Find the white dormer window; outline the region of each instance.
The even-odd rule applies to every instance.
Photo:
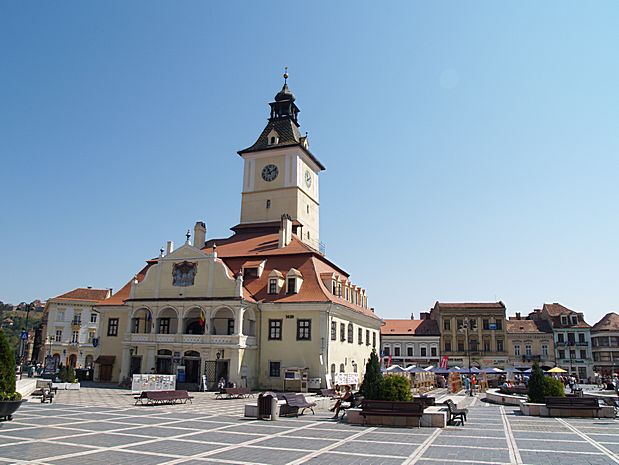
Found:
[[[279,135],[275,130],[271,130],[268,135],[267,137],[267,141],[268,145],[277,145],[279,142]]]
[[[298,293],[301,287],[303,280],[302,274],[297,270],[292,267],[288,273],[287,272],[286,279],[287,288],[286,293],[289,294],[294,294]]]
[[[561,324],[563,325],[567,325],[568,321],[568,319],[566,315],[561,315]]]
[[[279,294],[280,291],[284,284],[284,277],[282,273],[277,270],[273,270],[269,273],[268,286],[268,294]]]
[[[571,321],[572,325],[576,325],[578,322],[578,317],[576,315],[572,315],[571,317]]]

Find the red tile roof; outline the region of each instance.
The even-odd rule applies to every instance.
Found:
[[[124,304],[125,300],[129,298],[131,289],[132,282],[134,278],[133,278],[128,282],[118,291],[114,294],[108,299],[100,303],[96,306],[115,306]],[[156,261],[154,260],[149,260],[146,265],[136,276],[139,283],[143,280],[147,271]]]
[[[110,295],[110,289],[79,288],[75,289],[62,295],[55,297],[55,299],[64,300],[72,300],[95,301],[101,301],[107,299]]]
[[[605,331],[619,331],[619,314],[612,312],[605,315],[602,319],[593,326],[592,332]]]
[[[275,233],[262,234],[239,232],[228,238],[209,240],[202,251],[210,254],[216,249],[218,259],[222,260],[233,276],[239,275],[243,266],[247,267],[249,263],[259,264],[266,260],[265,267],[260,278],[249,278],[244,280],[244,298],[250,301],[282,303],[332,302],[346,307],[360,314],[379,320],[372,310],[352,303],[331,293],[331,289],[326,287],[320,278],[321,274],[330,273],[338,274],[343,279],[348,279],[348,274],[302,241],[293,233],[291,244],[282,248],[278,247],[279,234]],[[301,273],[303,281],[298,293],[294,294],[286,294],[286,286],[282,288],[278,294],[268,294],[268,275],[274,270],[286,275],[292,267]],[[121,305],[129,296],[131,288],[131,280],[102,305]],[[137,275],[138,281],[142,281],[147,269],[157,261],[152,259],[145,268]]]
[[[418,336],[425,335],[431,335],[440,336],[440,332],[436,321],[427,319],[423,320],[399,319],[385,319],[384,324],[381,328],[381,335],[414,335]]]
[[[511,319],[506,321],[505,329],[507,333],[515,334],[518,333],[545,333],[552,332],[552,329],[546,325],[545,326],[543,321],[539,322],[533,320],[521,319]]]
[[[584,321],[582,314],[557,303],[553,303],[551,304],[544,304],[542,308],[542,312],[547,314],[550,318],[554,326],[560,327],[561,326],[575,328],[590,328],[591,326]],[[563,315],[578,315],[578,320],[577,324],[572,324],[570,320],[567,325],[562,325],[560,317]]]
[[[499,301],[500,302],[483,302],[475,303],[473,302],[455,303],[436,302],[435,306],[437,306],[442,309],[458,309],[462,308],[469,309],[505,309],[505,306],[503,302]]]

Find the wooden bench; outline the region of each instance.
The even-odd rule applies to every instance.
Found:
[[[224,388],[217,393],[215,397],[217,399],[222,399],[224,395],[227,399],[233,398],[243,398],[251,396],[253,397],[252,391],[248,388]]]
[[[143,405],[151,405],[168,404],[185,403],[188,401],[192,402],[193,396],[190,396],[186,390],[170,390],[166,391],[142,391],[140,395],[133,398],[136,399],[135,406],[139,403]]]
[[[321,389],[321,395],[324,397],[328,397],[333,398],[337,397],[337,394],[335,389]]]
[[[455,403],[449,399],[443,402],[448,407],[449,417],[447,423],[449,424],[458,420],[463,426],[467,418],[468,409],[464,408],[460,409],[456,407]]]
[[[550,396],[545,398],[545,404],[548,409],[549,415],[553,409],[574,410],[590,410],[595,412],[597,417],[601,408],[597,399],[592,397],[562,397]]]
[[[313,407],[317,406],[315,402],[308,402],[303,394],[285,394],[282,396],[286,403],[280,407],[280,416],[295,415],[297,418],[299,415],[299,409],[301,409],[300,415],[304,414],[305,409],[309,408],[312,412],[312,414],[315,414]]]
[[[36,389],[30,394],[34,397],[41,397],[41,403],[45,403],[47,399],[51,403],[53,402],[54,394],[57,390],[57,388],[52,388],[52,381],[41,380],[37,380],[36,385]]]
[[[372,400],[365,399],[361,401],[361,410],[360,414],[366,419],[367,416],[409,417],[422,417],[425,406],[423,403],[415,401],[394,401]]]
[[[424,409],[430,406],[435,406],[435,397],[427,396],[421,395],[423,396],[419,396],[413,397],[413,401],[422,403],[424,405]]]

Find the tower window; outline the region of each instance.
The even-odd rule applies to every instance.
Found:
[[[269,209],[271,208],[271,201],[269,198],[266,202],[266,208]]]
[[[270,142],[270,144],[274,144],[276,143],[276,139],[275,137],[271,137]]]
[[[310,239],[310,233],[311,232],[307,231],[307,239]]]
[[[310,208],[308,204],[306,207],[307,214],[311,213],[310,212]]]

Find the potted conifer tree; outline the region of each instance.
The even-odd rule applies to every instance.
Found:
[[[14,352],[10,346],[7,337],[0,328],[0,419],[11,420],[14,412],[19,408],[22,403],[21,394],[16,391],[16,368]]]

